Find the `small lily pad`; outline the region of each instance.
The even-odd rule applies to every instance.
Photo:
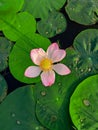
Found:
[[[4,101],[0,105],[0,121],[1,119],[0,128],[2,130],[47,130],[44,126],[43,127],[37,119],[35,113],[35,101],[33,95],[33,86],[31,85],[27,85],[29,86],[26,86],[19,88],[8,95]]]
[[[4,37],[0,37],[0,72],[7,68],[8,66],[8,58],[12,48],[13,44],[5,38]]]
[[[8,87],[6,82],[2,75],[0,73],[0,101],[1,103],[6,96],[7,94],[7,89]]]
[[[28,33],[35,33],[36,29],[36,22],[33,16],[30,14],[26,12],[22,12],[17,14],[15,19],[13,23],[12,24],[8,24],[7,23],[6,28],[3,29],[3,32],[6,37],[12,41],[15,41],[21,37],[23,36],[21,35],[28,35]]]
[[[50,37],[49,38],[61,33],[65,31],[67,25],[66,24],[66,20],[62,13],[56,12],[53,12],[49,13],[49,14],[47,18],[42,20],[37,23],[37,28],[39,33],[44,36],[46,37]]]
[[[24,6],[22,10],[25,11],[27,11],[32,14],[35,18],[39,18],[43,19],[43,18],[47,17],[49,12],[54,10],[58,10],[65,4],[66,0],[39,0],[41,1],[37,0],[28,0],[30,1],[26,0],[24,2]]]
[[[98,75],[93,75],[95,76],[91,76],[86,79],[78,85],[72,96],[70,100],[70,113],[72,120],[74,124],[77,128],[79,130],[97,130],[98,128]]]
[[[98,30],[96,29],[88,29],[86,30],[85,30],[81,32],[77,36],[74,41],[73,46],[73,47],[66,49],[67,53],[67,55],[65,61],[65,62],[70,68],[72,70],[81,78],[84,78],[90,75],[97,74],[98,72]]]
[[[98,1],[96,0],[69,0],[67,6],[65,7],[68,15],[70,18],[72,20],[76,22],[82,24],[87,25],[96,24],[94,23],[98,22]]]

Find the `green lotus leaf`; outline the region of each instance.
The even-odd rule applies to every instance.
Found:
[[[33,95],[33,86],[29,86],[31,85],[27,86],[26,86],[19,88],[8,95],[6,99],[0,104],[0,121],[1,119],[0,128],[2,130],[46,130],[40,123],[37,119],[35,113],[35,101]]]
[[[16,12],[20,11],[20,10],[22,7],[24,3],[24,0],[0,0],[0,14],[2,14],[4,10],[5,11]]]
[[[18,13],[16,16],[16,18],[12,24],[8,24],[6,27],[6,28],[3,29],[3,32],[6,37],[12,41],[16,41],[18,39],[23,35],[26,34],[24,35],[28,35],[28,33],[35,33],[36,29],[36,22],[32,15],[26,12],[20,12],[22,13]]]
[[[84,78],[90,75],[97,74],[98,72],[98,30],[96,29],[88,29],[86,30],[85,30],[81,32],[77,36],[74,41],[73,46],[72,48],[69,48],[65,51],[67,51],[67,55],[65,60],[65,64],[67,64],[79,77]]]
[[[15,15],[19,10],[20,12],[21,7],[22,8],[24,1],[25,0],[0,0],[0,29],[1,31],[4,27],[5,28],[7,22],[10,23],[12,23],[15,17]]]
[[[96,0],[69,0],[67,6],[65,7],[66,9],[66,11],[71,20],[72,20],[76,22],[84,25],[88,25],[95,24],[97,21],[98,23],[98,1]]]
[[[0,72],[7,68],[8,66],[8,58],[12,48],[13,44],[5,38],[4,37],[0,37]]]
[[[73,73],[70,74],[65,76],[62,76],[56,75],[56,79],[55,84],[50,87],[44,87],[41,83],[37,83],[34,88],[34,93],[36,100],[37,104],[36,105],[36,113],[37,117],[42,124],[51,130],[72,130],[72,125],[71,120],[69,114],[69,103],[70,97],[72,94],[74,90],[76,85],[79,82],[76,80],[79,80],[77,76]]]
[[[0,101],[1,103],[6,96],[7,94],[7,91],[8,87],[6,82],[2,75],[0,73]]]
[[[30,51],[33,49],[38,48],[42,48],[46,50],[49,45],[50,45],[50,41],[48,39],[41,36],[37,34],[30,34],[29,37],[24,36],[23,38],[22,36],[20,40],[19,38],[14,46],[9,58],[9,64],[10,70],[13,76],[18,80],[25,83],[34,83],[39,81],[40,79],[39,77],[35,78],[28,78],[24,76],[24,71],[25,73],[26,68],[32,65],[34,65],[30,57]]]
[[[47,18],[42,20],[37,23],[37,28],[39,33],[44,36],[47,37],[52,37],[65,31],[67,25],[66,24],[66,20],[62,13],[56,12],[53,12],[49,13],[49,14]]]
[[[98,75],[93,75],[95,76],[91,76],[86,79],[78,85],[72,96],[70,100],[70,113],[72,120],[74,124],[77,128],[79,130],[97,130],[98,128],[98,108],[97,110],[98,106]]]
[[[39,0],[41,1],[37,0],[28,0],[30,1],[26,0],[25,0],[24,4],[23,11],[27,11],[32,14],[35,18],[42,18],[42,19],[48,16],[48,13],[53,10],[58,10],[65,4],[66,0]]]

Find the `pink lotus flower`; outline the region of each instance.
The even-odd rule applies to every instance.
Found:
[[[52,43],[54,44],[51,44],[48,48],[46,53],[42,48],[36,49],[32,49],[30,55],[32,60],[34,64],[38,65],[36,66],[29,66],[25,71],[25,76],[30,78],[34,78],[40,75],[41,72],[41,79],[44,86],[51,86],[55,81],[55,72],[59,74],[60,75],[66,75],[70,73],[71,72],[69,68],[65,65],[61,63],[57,63],[60,62],[66,55],[66,54],[65,50],[59,49],[59,47],[57,43]]]

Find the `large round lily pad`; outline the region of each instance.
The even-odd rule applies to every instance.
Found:
[[[62,76],[56,75],[56,79],[55,84],[50,87],[45,87],[40,83],[35,85],[34,90],[34,96],[35,94],[37,104],[36,105],[36,113],[37,117],[41,123],[47,127],[51,130],[73,130],[71,120],[69,114],[69,103],[70,95],[71,97],[73,90],[74,92],[75,87],[78,82],[77,83],[78,77],[74,74],[72,73],[66,76]]]
[[[98,1],[96,0],[69,0],[67,6],[65,7],[69,17],[70,17],[70,19],[76,22],[82,24],[87,25],[96,24],[94,23],[98,22]]]
[[[0,72],[7,68],[8,66],[8,58],[12,48],[13,44],[5,38],[4,37],[0,37]]]
[[[31,36],[31,32],[29,36],[30,37],[24,36],[20,38],[22,39],[18,39],[18,40],[14,46],[9,58],[9,64],[10,70],[13,76],[18,80],[25,83],[34,83],[39,81],[40,79],[39,77],[35,78],[28,78],[24,76],[24,73],[27,67],[34,65],[34,64],[31,59],[30,56],[30,52],[32,49],[39,48],[48,49],[46,48],[50,45],[50,41],[48,39],[41,36],[37,34],[32,34]]]
[[[96,29],[88,29],[86,30],[85,30],[81,32],[77,36],[74,41],[73,46],[73,47],[67,49],[66,52],[67,50],[67,55],[65,61],[65,62],[70,68],[72,70],[80,77],[85,78],[85,77],[93,74],[97,74],[98,72],[98,30]]]
[[[42,18],[42,19],[46,17],[47,17],[49,12],[54,10],[58,10],[65,4],[66,0],[39,0],[41,1],[37,0],[28,0],[30,1],[26,0],[24,2],[24,4],[23,11],[27,11],[32,14],[35,18]]]
[[[37,23],[37,28],[39,33],[44,36],[47,37],[52,37],[65,31],[67,25],[66,24],[66,20],[62,13],[56,12],[53,12],[49,13],[49,14],[47,18],[42,20]]]
[[[35,102],[33,94],[33,89],[32,87],[34,86],[30,85],[32,86],[26,86],[19,88],[8,95],[6,99],[0,104],[0,121],[1,119],[0,128],[2,130],[48,130],[44,128],[37,119],[35,113]]]
[[[7,93],[7,89],[8,87],[6,82],[2,75],[0,73],[0,102],[2,102],[2,100],[6,97]]]
[[[77,128],[79,130],[97,130],[98,128],[98,75],[93,75],[95,76],[90,76],[90,77],[86,79],[78,85],[71,98],[70,103],[70,113],[72,120],[74,124]]]

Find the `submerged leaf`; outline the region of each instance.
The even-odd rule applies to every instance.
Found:
[[[65,7],[68,14],[71,20],[75,21],[75,22],[86,25],[96,24],[94,23],[98,22],[98,1],[96,0],[69,0],[67,6]]]
[[[0,104],[5,97],[6,97],[7,93],[7,89],[8,87],[6,82],[2,75],[0,73]]]
[[[66,24],[66,20],[62,13],[56,12],[53,12],[49,13],[49,14],[47,18],[42,20],[37,23],[37,28],[39,33],[44,36],[47,37],[52,37],[65,31],[67,25]]]
[[[8,58],[12,48],[13,44],[5,38],[4,37],[0,37],[0,72],[7,68],[8,66]]]
[[[69,48],[65,51],[67,51],[67,55],[65,61],[65,62],[69,68],[75,72],[78,76],[84,79],[85,77],[93,74],[97,74],[98,72],[98,30],[96,29],[88,29],[84,31],[83,31],[79,34],[77,36],[74,41],[73,46],[73,48]],[[67,61],[69,62],[66,62]]]

